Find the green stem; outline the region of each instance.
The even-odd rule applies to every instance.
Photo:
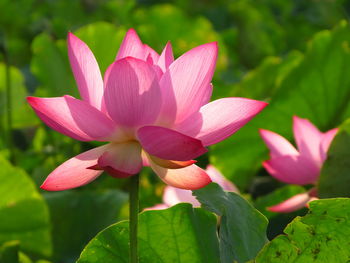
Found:
[[[129,194],[129,200],[130,204],[129,209],[129,225],[130,237],[129,235],[130,241],[130,263],[138,263],[138,244],[137,240],[138,224],[139,201],[138,193],[139,189],[139,174],[138,174],[131,177],[130,189]]]

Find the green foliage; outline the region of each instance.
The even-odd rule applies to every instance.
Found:
[[[41,85],[37,87],[35,95],[45,97],[55,97],[68,94],[75,96],[78,94],[69,65],[66,44],[63,42],[55,42],[48,34],[42,33],[35,38],[32,45],[33,58],[31,62],[31,70],[34,75],[40,81]]]
[[[171,5],[157,5],[146,9],[138,9],[133,16],[133,22],[137,25],[136,28],[144,43],[146,43],[159,52],[163,49],[167,42],[171,41],[174,51],[176,57],[181,55],[192,48],[205,43],[216,41],[218,41],[220,51],[217,65],[217,69],[219,72],[227,66],[227,53],[226,48],[220,36],[213,28],[211,23],[205,18],[200,16],[193,18],[189,17],[179,9]]]
[[[238,194],[231,192],[224,192],[220,186],[214,183],[212,183],[201,189],[193,191],[193,193],[201,204],[203,208],[215,213],[221,217],[219,236],[220,252],[221,263],[229,263],[234,261],[241,262],[245,262],[254,258],[259,251],[267,241],[266,235],[267,219],[257,210]]]
[[[350,199],[345,199],[340,198],[336,199],[327,199],[314,201],[310,203],[310,212],[304,217],[296,217],[289,226],[284,230],[285,234],[278,237],[267,244],[257,257],[255,262],[259,263],[272,262],[293,262],[297,263],[308,262],[330,262],[339,263],[346,262],[350,259],[349,240],[350,228],[349,224],[350,216]]]
[[[11,241],[4,243],[0,248],[0,263],[19,263],[19,254],[18,256],[19,248],[19,242],[17,241]]]
[[[7,86],[10,85],[12,94],[11,99],[11,111],[10,111],[12,122],[12,128],[18,128],[18,129],[34,125],[38,123],[37,118],[30,109],[26,102],[27,91],[24,82],[24,77],[18,68],[12,66],[8,67],[5,63],[0,63],[0,127],[2,127],[6,127],[7,131],[7,111],[8,106],[6,94]]]
[[[0,187],[1,196],[0,203],[0,244],[9,241],[18,240],[22,250],[28,253],[44,256],[50,256],[52,249],[49,228],[49,213],[45,201],[38,193],[34,185],[26,173],[22,170],[13,166],[0,156],[0,164],[2,168],[0,172],[0,178],[1,182]]]
[[[211,214],[201,209],[194,209],[188,204],[180,204],[168,209],[156,211],[148,211],[144,212],[139,215],[139,230],[138,234],[139,248],[139,263],[146,263],[189,262],[198,263],[208,262],[213,263],[219,263],[219,253],[218,244],[216,236],[216,218]],[[124,221],[111,226],[100,233],[91,241],[83,251],[77,263],[96,263],[103,262],[107,263],[122,262],[129,262],[128,247],[129,238],[128,221]]]
[[[53,258],[55,262],[72,262],[77,259],[84,246],[102,229],[116,222],[117,222],[122,205],[125,204],[127,197],[125,193],[117,190],[110,190],[105,192],[89,191],[69,191],[45,194],[49,207],[51,216],[54,253]]]
[[[240,82],[235,85],[232,89],[232,94],[225,94],[225,96],[230,95],[238,97],[244,97],[256,99],[263,100],[269,99],[280,87],[281,83],[286,75],[294,68],[297,67],[300,62],[303,58],[303,55],[299,52],[295,51],[288,54],[285,58],[275,57],[268,57],[255,69],[249,72],[244,76]]]
[[[328,157],[322,168],[320,177],[318,183],[318,193],[321,198],[342,197],[350,197],[350,191],[349,187],[350,183],[350,152],[349,148],[350,142],[350,122],[348,119],[340,128],[340,130],[333,141],[331,146],[328,152]]]

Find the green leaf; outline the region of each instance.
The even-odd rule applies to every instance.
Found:
[[[11,108],[12,128],[22,128],[34,125],[39,122],[26,102],[27,92],[24,82],[24,77],[20,70],[15,67],[11,66],[9,69],[10,84],[11,90]],[[7,80],[7,75],[6,73],[7,69],[5,63],[0,63],[0,117],[1,127],[6,127],[7,123],[7,110],[6,91],[8,83]],[[0,127],[1,134],[3,131]]]
[[[78,258],[80,253],[87,243],[102,229],[116,222],[117,222],[120,211],[122,207],[127,201],[127,195],[121,191],[115,190],[103,191],[105,192],[89,191],[69,191],[49,193],[44,194],[49,206],[52,224],[52,231],[54,251],[53,256],[53,261],[58,262],[74,262]]]
[[[350,120],[347,120],[341,127],[333,141],[329,150],[327,159],[323,165],[318,183],[318,194],[321,198],[342,197],[350,197],[350,151],[349,147],[350,143]]]
[[[201,189],[193,191],[193,193],[204,208],[221,216],[220,233],[220,251],[221,263],[230,263],[234,261],[243,262],[253,259],[267,241],[266,235],[267,219],[257,210],[243,198],[238,194],[231,192],[224,192],[220,186],[214,183],[212,183]]]
[[[348,24],[344,22],[331,31],[323,31],[317,34],[311,42],[303,60],[284,78],[276,94],[272,97],[270,105],[261,113],[229,139],[212,147],[210,158],[211,163],[218,167],[227,177],[231,179],[239,186],[245,188],[261,165],[261,160],[268,159],[267,149],[259,135],[258,130],[260,128],[271,130],[280,134],[288,139],[292,139],[292,116],[296,115],[307,118],[322,130],[325,131],[335,127],[350,116],[350,75],[345,73],[345,69],[350,67],[350,32]]]
[[[8,241],[19,240],[21,248],[25,253],[31,254],[35,254],[48,257],[51,253],[51,245],[49,225],[49,213],[45,202],[42,197],[37,191],[34,184],[28,176],[23,170],[14,167],[7,161],[0,156],[0,164],[1,168],[0,175],[0,191],[1,195],[0,202],[0,244]]]
[[[158,210],[142,212],[139,216],[139,230],[138,234],[139,248],[139,263],[165,263],[182,262],[201,263],[205,262],[216,263],[220,263],[218,244],[216,233],[216,220],[215,216],[199,208],[193,209],[191,205],[187,204],[180,204],[165,210]],[[108,228],[101,232],[89,243],[82,253],[80,258],[77,263],[103,263],[129,262],[128,246],[129,240],[128,221],[123,221]]]
[[[350,255],[349,244],[350,228],[349,222],[350,218],[350,199],[342,198],[336,199],[326,199],[314,201],[310,203],[310,212],[305,216],[296,218],[289,224],[285,230],[285,235],[280,235],[265,246],[256,259],[257,263],[291,262],[295,263],[312,262],[331,262],[338,263],[348,262]]]

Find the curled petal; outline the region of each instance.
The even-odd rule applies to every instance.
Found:
[[[302,155],[310,158],[321,164],[322,158],[320,150],[322,138],[323,134],[309,121],[307,119],[303,119],[293,115],[293,130],[297,146],[300,153]]]
[[[169,206],[172,206],[183,202],[192,204],[195,207],[199,207],[201,206],[197,199],[192,195],[192,191],[188,190],[181,189],[170,186],[166,186],[164,190],[163,197],[163,203]]]
[[[104,99],[107,111],[114,121],[122,126],[131,128],[152,124],[158,116],[161,104],[161,95],[156,75],[151,65],[138,59],[128,57],[114,62],[108,69],[105,78],[105,90]]]
[[[96,60],[93,54],[87,45],[73,34],[68,32],[68,39],[67,37],[68,47],[68,53],[69,59],[79,91],[82,99],[98,109],[101,109],[101,105],[103,93],[103,82],[100,70]]]
[[[193,164],[184,168],[176,169],[167,169],[159,166],[150,160],[151,167],[156,174],[167,184],[171,186],[183,189],[191,190],[195,190],[203,187],[210,183],[211,181],[210,177],[206,173],[206,172],[197,166]]]
[[[239,191],[237,187],[231,182],[223,176],[223,174],[212,165],[208,165],[206,169],[207,174],[209,175],[212,181],[220,185],[225,191],[229,191],[239,193]]]
[[[147,52],[146,52],[144,44],[141,41],[139,37],[134,29],[129,29],[124,38],[119,49],[118,53],[115,60],[119,60],[126,57],[132,57],[137,58],[145,61]]]
[[[209,103],[203,106],[198,113],[195,113],[188,118],[183,122],[177,125],[175,129],[183,133],[201,140],[204,146],[208,146],[220,142],[234,133],[242,127],[264,108],[267,106],[267,103],[260,101],[242,98],[223,98]]]
[[[158,60],[157,64],[161,69],[164,73],[165,72],[174,60],[173,52],[172,47],[170,42],[168,42],[162,52]]]
[[[283,137],[276,133],[267,130],[261,129],[260,128],[259,132],[265,143],[270,150],[270,153],[271,157],[275,157],[285,155],[296,155],[299,153],[298,152],[292,144]]]
[[[80,154],[70,159],[59,166],[52,172],[51,172],[42,185],[41,188],[45,190],[52,191],[58,191],[70,189],[82,186],[96,179],[103,171],[99,171],[88,169],[88,168],[96,164],[98,159],[103,153],[107,149],[108,145],[105,145],[88,151]]]
[[[137,136],[141,144],[143,149],[148,153],[162,159],[170,160],[183,161],[187,161],[195,158],[207,152],[207,148],[204,148],[200,140],[196,139],[167,128],[156,126],[144,126],[137,131]]]
[[[195,48],[187,52],[173,62],[162,76],[160,83],[163,98],[162,113],[160,122],[168,123],[173,122],[180,122],[193,113],[198,111],[202,104],[203,99],[207,94],[206,88],[208,88],[214,73],[217,56],[217,43],[209,43]]]
[[[289,213],[300,209],[306,206],[307,206],[308,202],[313,201],[311,200],[315,198],[310,197],[308,193],[302,193],[294,196],[281,203],[267,208],[269,211],[274,212],[285,213]]]
[[[317,180],[319,175],[320,169],[317,165],[313,160],[303,156],[299,155],[291,155],[287,156],[281,156],[273,158],[264,162],[263,163],[264,168],[274,177],[279,180],[286,183],[302,185],[315,183]]]
[[[182,161],[178,161],[161,159],[155,156],[149,155],[148,154],[148,158],[150,158],[153,162],[162,167],[172,169],[184,168],[185,167],[193,164],[197,162],[194,160]]]
[[[117,177],[128,177],[132,175],[136,174],[141,170],[142,166],[141,149],[140,145],[136,142],[129,142],[125,143],[112,143],[108,149],[104,152],[98,160],[97,166],[92,168],[96,169],[100,169],[104,170],[111,175]]]
[[[321,150],[320,148],[322,160],[323,162],[327,157],[327,153],[332,141],[334,141],[333,140],[339,129],[337,128],[330,130],[327,132],[323,134],[321,142]]]
[[[159,57],[160,57],[158,53],[150,47],[148,45],[144,44],[144,48],[146,56],[146,61],[152,65],[156,64],[159,59]]]
[[[69,96],[63,96],[65,97],[47,98],[28,97],[27,100],[36,113],[48,126],[57,131],[68,136],[78,140],[85,141],[97,140],[102,141],[108,140],[108,136],[112,136],[116,128],[115,123],[104,114],[86,102],[74,98]]]
[[[142,211],[158,210],[161,210],[169,208],[170,207],[165,204],[157,204],[153,206],[148,208],[146,208]]]

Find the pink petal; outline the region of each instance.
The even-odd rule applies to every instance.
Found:
[[[203,98],[208,94],[207,90],[213,76],[217,57],[217,43],[209,43],[195,48],[189,51],[180,57],[171,64],[160,80],[160,84],[162,91],[163,101],[161,122],[169,123],[182,121],[191,114],[198,111],[202,104]]]
[[[285,213],[289,213],[300,209],[304,207],[311,201],[312,197],[310,197],[308,193],[302,193],[294,196],[281,203],[267,208],[269,211],[274,212]]]
[[[170,42],[168,42],[162,52],[158,60],[157,64],[161,69],[163,72],[167,72],[166,71],[171,64],[173,63],[174,59],[172,47]]]
[[[161,210],[169,208],[170,207],[165,204],[157,204],[153,206],[148,208],[146,208],[142,211],[158,210]]]
[[[213,165],[208,165],[205,171],[208,174],[212,181],[220,185],[225,191],[229,191],[239,193],[239,191],[237,187],[231,182],[224,177],[220,171],[216,169]]]
[[[146,56],[146,61],[152,65],[156,64],[159,59],[159,57],[160,57],[158,53],[150,47],[148,45],[144,44],[144,48]]]
[[[201,105],[203,106],[209,103],[213,92],[213,84],[212,86],[211,82],[206,90],[206,93],[204,95],[202,99]]]
[[[124,38],[119,49],[118,53],[115,60],[119,60],[126,57],[132,57],[144,60],[146,59],[147,52],[146,52],[144,44],[141,41],[139,37],[134,29],[129,29]]]
[[[177,125],[175,129],[187,135],[201,140],[204,146],[212,145],[221,141],[233,134],[249,121],[265,107],[267,106],[267,103],[250,99],[240,98],[223,98],[209,103],[203,106],[198,113],[195,113],[183,122]]]
[[[170,186],[166,186],[164,190],[163,197],[163,201],[166,205],[171,206],[175,205],[179,203],[189,203],[193,205],[195,207],[199,207],[201,206],[197,199],[192,195],[192,191],[188,190],[181,189]]]
[[[315,161],[306,157],[299,155],[290,155],[284,156],[275,157],[267,161],[263,162],[263,165],[268,172],[277,179],[285,183],[303,185],[308,184],[312,184],[316,182],[318,178],[320,170]]]
[[[327,157],[327,153],[332,141],[334,141],[333,140],[339,129],[337,128],[333,128],[335,129],[330,130],[322,135],[321,144],[321,150],[320,148],[322,160],[323,162]]]
[[[69,96],[63,96],[65,97],[47,98],[28,97],[27,99],[29,103],[35,111],[38,116],[51,128],[61,133],[78,140],[85,141],[97,140],[102,141],[108,140],[116,128],[116,126],[114,122],[101,112],[84,101],[79,100]]]
[[[143,166],[148,167],[150,166],[149,159],[148,161],[149,158],[147,153],[143,150],[142,149],[141,155]]]
[[[206,173],[206,172],[194,164],[180,169],[167,169],[159,166],[150,160],[151,167],[156,174],[167,184],[171,186],[183,189],[191,190],[195,190],[203,187],[210,183],[211,181],[210,177]]]
[[[296,155],[300,154],[298,152],[292,144],[283,137],[276,133],[267,130],[261,129],[260,128],[259,132],[262,138],[269,149],[270,149],[270,153],[271,157],[276,157],[284,155]]]
[[[164,168],[174,169],[183,168],[185,167],[193,164],[197,162],[195,160],[181,161],[168,160],[162,159],[152,155],[148,155],[148,159],[149,158],[155,163],[160,166]]]
[[[138,59],[128,57],[114,62],[107,71],[105,78],[105,90],[104,99],[107,111],[113,120],[120,125],[131,128],[153,124],[157,117],[161,106],[161,95],[156,75],[151,65]]]
[[[322,161],[322,157],[320,151],[320,147],[322,138],[322,134],[311,122],[306,119],[303,119],[293,115],[293,130],[295,138],[296,143],[299,151],[301,155],[311,158],[320,164]]]
[[[68,32],[68,39],[67,37],[68,47],[68,53],[69,59],[79,91],[82,99],[98,109],[101,109],[101,105],[103,93],[103,82],[98,64],[93,54],[87,45],[73,34]]]
[[[136,174],[140,171],[142,167],[141,148],[138,142],[132,142],[120,143],[114,143],[110,144],[110,146],[103,154],[98,160],[97,166],[99,170],[100,169],[104,170],[109,173],[113,176],[118,177],[128,177],[134,174]]]
[[[144,126],[137,131],[137,136],[143,148],[146,152],[159,158],[168,160],[185,161],[193,159],[207,152],[207,149],[203,147],[201,141],[178,132],[167,128],[155,126]]]
[[[97,159],[101,156],[108,146],[109,145],[105,145],[100,147],[89,150],[74,157],[65,162],[55,169],[46,179],[41,188],[45,190],[52,191],[58,191],[70,189],[78,187],[87,184],[95,179],[103,172],[89,169],[87,168],[94,165],[97,163]]]

